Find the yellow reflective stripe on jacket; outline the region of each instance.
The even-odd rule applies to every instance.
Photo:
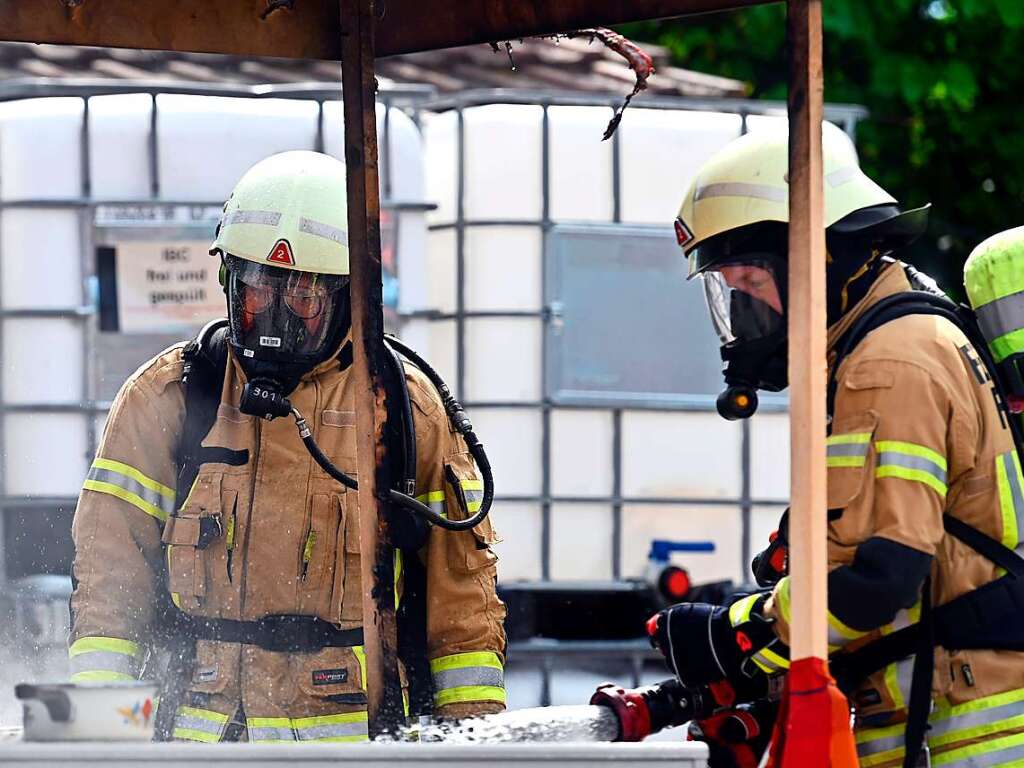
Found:
[[[300,742],[347,742],[368,741],[368,715],[366,711],[330,715],[325,715],[294,719],[291,720],[291,726]]]
[[[176,712],[172,735],[173,739],[206,743],[218,743],[222,739],[224,731],[229,721],[229,716],[215,711],[184,706],[180,706]]]
[[[435,706],[441,706],[454,703],[486,701],[506,702],[503,674],[503,666],[497,654],[488,651],[456,654],[438,658],[429,661],[435,689]]]
[[[922,483],[932,488],[944,499],[947,492],[947,463],[945,457],[930,448],[912,443],[900,441],[879,441],[874,444],[879,457],[875,472],[876,478],[898,478]]]
[[[265,718],[247,717],[246,722],[249,743],[268,743],[293,742],[297,740],[296,734],[292,727],[291,719],[286,717]]]
[[[467,511],[472,514],[478,511],[481,507],[483,496],[483,481],[479,479],[468,479],[460,480],[460,484],[467,507]]]
[[[777,608],[780,617],[788,624],[791,620],[790,597],[790,578],[788,575],[780,579],[774,590],[774,595]]]
[[[996,457],[995,462],[996,475],[1003,529],[1001,541],[1008,548],[1015,549],[1020,542],[1020,535],[1024,525],[1024,480],[1016,450],[1012,450]]]
[[[828,646],[830,652],[837,650],[851,641],[864,636],[867,632],[860,631],[849,627],[830,611],[827,612],[828,635]]]
[[[359,645],[360,646],[352,646],[352,650],[358,662],[360,670],[360,684],[363,690],[366,690],[366,678],[367,674],[366,669],[366,661],[365,650],[363,646]]]
[[[74,683],[87,682],[112,682],[129,681],[133,682],[137,680],[136,676],[131,674],[119,672],[100,670],[87,670],[71,674],[69,680]]]
[[[1015,733],[998,738],[983,741],[937,754],[932,756],[931,766],[968,766],[980,768],[987,766],[998,766],[1003,768],[1024,765],[1024,733]]]
[[[165,522],[168,516],[174,512],[175,500],[175,491],[148,477],[135,468],[123,463],[107,459],[97,458],[93,462],[83,486],[85,489],[108,494],[125,501],[160,521]]]
[[[905,724],[900,724],[878,728],[862,729],[855,731],[855,738],[859,765],[863,768],[869,768],[887,763],[896,759],[902,760],[905,752]]]
[[[445,491],[441,490],[436,490],[415,496],[415,499],[425,504],[433,511],[443,517],[446,517]]]
[[[763,671],[767,674],[771,675],[789,668],[790,663],[788,658],[772,650],[772,645],[781,645],[780,641],[774,640],[767,646],[755,652],[751,657],[751,661]]]
[[[830,436],[826,439],[826,466],[840,468],[845,467],[860,467],[864,466],[870,445],[871,432],[859,432],[857,433],[843,433]]]
[[[754,593],[734,602],[729,608],[728,614],[730,620],[731,626],[735,627],[750,620],[750,615],[756,603],[763,595],[758,593]]]
[[[269,718],[251,717],[246,720],[248,738],[251,743],[309,742],[320,742],[327,743],[368,741],[368,715],[366,711],[330,715],[323,715],[300,718],[277,717]]]
[[[135,680],[142,668],[143,652],[139,645],[131,641],[118,638],[95,636],[79,638],[69,647],[70,669],[73,682],[83,682],[87,680]]]

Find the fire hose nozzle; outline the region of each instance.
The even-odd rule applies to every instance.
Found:
[[[650,714],[645,697],[637,690],[629,690],[610,682],[600,684],[591,698],[590,704],[607,707],[616,715],[619,725],[619,732],[616,741],[627,742],[636,742],[641,741],[652,733]]]

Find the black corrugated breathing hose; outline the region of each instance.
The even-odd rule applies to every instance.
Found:
[[[438,391],[449,419],[455,428],[463,437],[480,471],[484,486],[480,509],[473,515],[463,520],[451,520],[439,514],[426,505],[411,496],[394,489],[388,489],[388,498],[397,505],[446,530],[459,531],[469,530],[480,524],[487,516],[493,502],[494,493],[493,478],[490,464],[482,445],[475,434],[469,417],[436,371],[413,350],[393,337],[389,336],[385,340],[395,350],[406,357],[424,373]],[[349,489],[358,490],[358,481],[340,470],[333,464],[317,445],[303,416],[294,406],[290,406],[291,413],[295,419],[302,441],[317,464],[333,478]]]

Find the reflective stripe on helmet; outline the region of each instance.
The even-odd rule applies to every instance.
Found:
[[[788,223],[788,131],[774,127],[751,132],[732,141],[705,163],[693,179],[682,203],[678,216],[691,237],[682,244],[688,256],[703,242],[720,234],[763,222]],[[822,155],[824,179],[824,226],[829,227],[855,211],[879,205],[895,204],[896,200],[860,170],[852,140],[835,125],[825,121],[822,132]],[[691,264],[690,276],[700,272]]]

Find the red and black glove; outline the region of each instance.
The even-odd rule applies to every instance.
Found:
[[[767,594],[753,598],[753,606],[742,614],[735,612],[732,619],[728,607],[699,603],[682,603],[661,611],[648,621],[647,629],[653,646],[665,656],[667,665],[685,686],[694,686],[713,683],[722,680],[739,683],[759,675],[760,669],[749,662],[750,657],[759,650],[776,640],[771,621],[762,615],[761,611]]]
[[[722,710],[707,718],[693,721],[688,728],[688,740],[706,742],[709,747],[709,768],[757,768],[770,740],[778,708],[778,703],[762,700],[751,704],[741,705],[733,709]]]
[[[754,557],[751,565],[751,569],[757,584],[762,587],[772,587],[788,573],[788,508],[780,520],[778,529],[770,535],[768,546]]]

